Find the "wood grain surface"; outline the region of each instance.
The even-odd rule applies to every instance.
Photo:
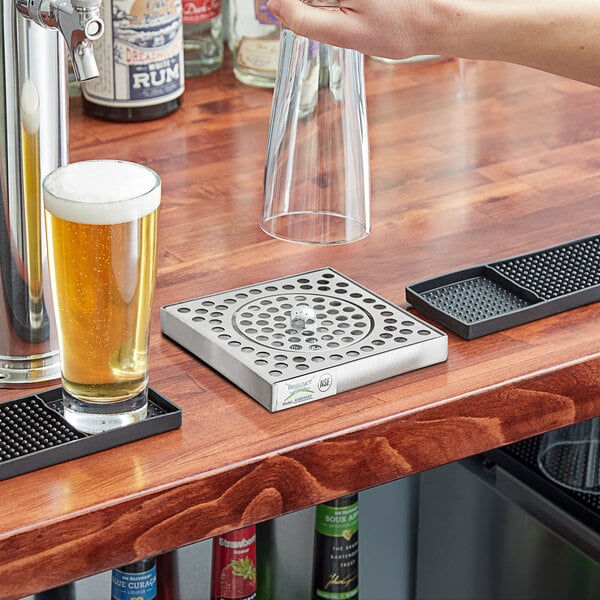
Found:
[[[364,489],[600,414],[600,303],[593,304],[468,342],[449,332],[448,361],[272,415],[216,372],[160,334],[159,309],[162,305],[326,266],[334,268],[403,308],[405,286],[443,273],[536,250],[600,232],[600,90],[532,70],[503,64],[448,60],[391,66],[368,59],[366,71],[372,171],[372,234],[360,243],[335,247],[306,246],[273,240],[259,229],[265,147],[272,91],[247,87],[234,80],[228,56],[223,70],[188,82],[182,108],[164,120],[135,124],[105,123],[83,115],[79,99],[71,107],[71,159],[116,158],[137,161],[156,169],[164,181],[160,220],[158,277],[151,345],[151,385],[184,409],[181,429],[0,482],[0,599],[12,599],[215,535],[220,532],[304,508],[354,490]],[[2,390],[0,400],[23,396],[30,390]]]

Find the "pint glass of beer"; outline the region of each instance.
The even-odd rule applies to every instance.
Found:
[[[161,191],[160,178],[153,170],[135,163],[113,160],[93,160],[73,163],[55,170],[44,179],[43,186],[51,282],[59,343],[65,419],[80,431],[94,433],[136,422],[145,418],[147,409],[149,335],[156,271],[157,220]]]

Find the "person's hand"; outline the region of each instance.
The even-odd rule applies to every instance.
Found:
[[[299,0],[270,0],[267,6],[271,13],[290,29],[299,35],[336,46],[353,48],[369,55],[391,58],[404,58],[418,54],[436,54],[436,48],[428,46],[432,41],[424,35],[430,20],[440,18],[432,12],[431,4],[419,0],[340,0],[337,8],[327,8],[320,6],[313,6]]]
[[[597,0],[473,0],[340,0],[336,9],[313,6],[300,0],[269,0],[268,8],[283,24],[296,33],[323,43],[355,49],[368,55],[396,59],[425,54],[482,60],[498,60],[532,67],[600,86],[600,12]],[[310,3],[335,3],[337,0],[305,0]]]

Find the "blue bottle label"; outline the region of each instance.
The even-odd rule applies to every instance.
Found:
[[[137,573],[124,572],[118,569],[113,569],[112,574],[112,600],[154,600],[157,595],[157,585],[156,566],[154,566],[145,572]]]

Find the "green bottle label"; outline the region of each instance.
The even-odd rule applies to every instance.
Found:
[[[334,537],[340,537],[348,540],[358,531],[358,502],[346,506],[340,507],[336,507],[323,504],[317,506],[316,524],[316,528],[318,532],[324,535]]]
[[[336,600],[342,600],[357,599],[359,591],[358,584],[358,496],[345,497],[337,501],[318,505],[316,511],[315,527],[316,531],[313,580],[313,599]]]

